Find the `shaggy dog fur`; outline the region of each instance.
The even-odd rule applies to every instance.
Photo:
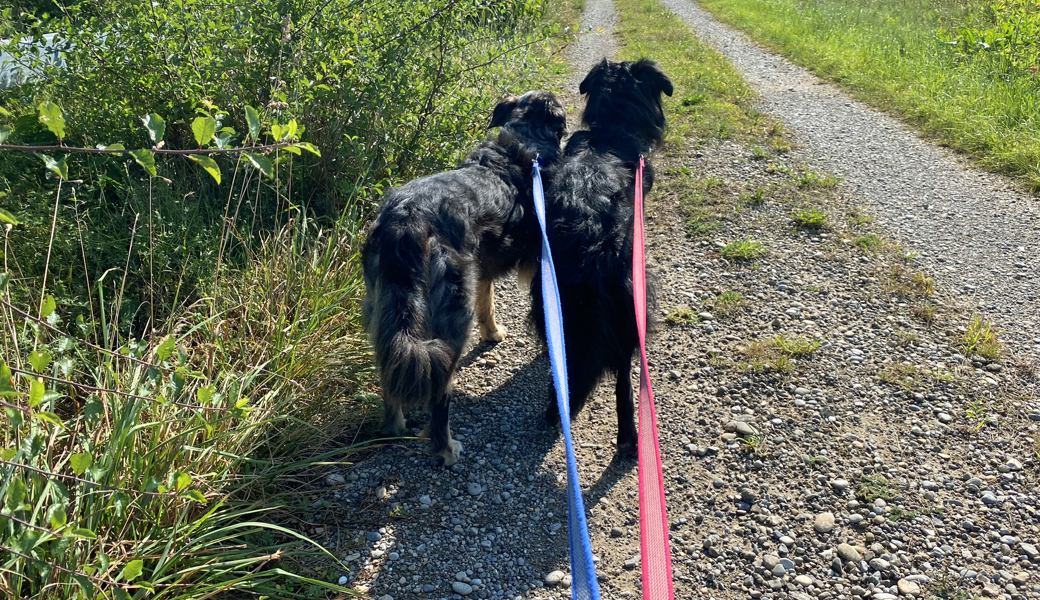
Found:
[[[552,186],[547,198],[548,236],[557,275],[562,306],[571,414],[577,414],[605,373],[616,372],[616,402],[618,417],[618,453],[627,456],[635,455],[637,439],[631,381],[631,359],[639,344],[633,304],[632,261],[634,203],[634,178],[639,156],[662,142],[665,126],[661,94],[673,94],[673,84],[656,63],[645,59],[634,62],[602,62],[593,67],[578,89],[587,99],[582,121],[588,129],[576,132],[567,143],[563,158],[550,174]],[[545,329],[540,276],[531,285],[533,321],[544,343]],[[546,417],[551,425],[560,422],[554,389],[550,390]],[[653,168],[647,160],[644,172],[643,194],[650,193],[654,178]]]
[[[501,342],[505,330],[496,324],[492,283],[523,262],[536,262],[540,249],[538,227],[532,204],[532,162],[538,153],[549,165],[557,159],[566,126],[566,111],[551,93],[531,91],[521,97],[508,97],[495,108],[489,127],[501,127],[496,139],[474,149],[457,169],[417,179],[387,193],[362,251],[366,296],[363,305],[363,321],[373,344],[382,384],[385,411],[384,434],[397,437],[405,431],[405,413],[416,406],[428,406],[431,414],[429,435],[435,460],[448,467],[457,461],[462,445],[452,439],[448,421],[450,383],[476,315],[483,341]]]

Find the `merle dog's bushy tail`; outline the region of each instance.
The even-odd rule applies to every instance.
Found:
[[[418,236],[405,228],[382,227],[367,240],[375,252],[365,253],[379,261],[379,266],[365,263],[365,275],[369,289],[377,292],[365,301],[373,304],[365,307],[366,327],[373,339],[385,402],[388,409],[407,411],[445,393],[449,385],[454,362],[452,349],[446,341],[432,338],[426,321],[428,300],[425,284],[428,279],[426,271],[430,268],[424,245],[431,243],[428,236]],[[390,427],[395,421],[391,418],[386,423]],[[387,431],[397,434],[401,431]]]

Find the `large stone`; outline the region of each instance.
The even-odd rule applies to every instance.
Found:
[[[899,593],[905,596],[911,596],[916,597],[921,595],[922,591],[920,585],[916,582],[905,579],[901,579],[897,581],[897,586]]]
[[[837,545],[836,552],[839,558],[844,562],[853,562],[858,563],[863,560],[862,554],[853,546],[847,543],[842,543]]]
[[[825,512],[816,515],[814,522],[814,528],[817,532],[826,534],[831,532],[835,527],[835,518],[832,512]]]
[[[451,586],[453,591],[458,594],[462,596],[467,596],[473,592],[473,588],[471,585],[458,581],[454,581]]]

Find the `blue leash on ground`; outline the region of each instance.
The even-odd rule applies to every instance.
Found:
[[[535,209],[542,234],[542,257],[541,262],[542,292],[549,353],[567,456],[568,473],[569,543],[572,579],[572,599],[577,600],[600,600],[600,595],[577,470],[576,458],[573,447],[570,423],[569,398],[562,316],[557,281],[547,234],[544,192],[541,178],[540,157],[535,159],[533,167],[533,196]]]

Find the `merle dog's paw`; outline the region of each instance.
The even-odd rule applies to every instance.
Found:
[[[447,447],[438,452],[435,452],[431,459],[432,462],[435,467],[449,468],[458,462],[460,454],[462,450],[462,444],[454,440],[449,440]]]

